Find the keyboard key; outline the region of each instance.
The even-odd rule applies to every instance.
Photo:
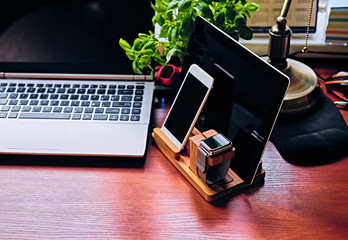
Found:
[[[78,107],[74,109],[74,113],[82,113],[83,112],[83,108],[82,107]]]
[[[90,102],[88,101],[82,101],[81,106],[88,107],[90,106]]]
[[[121,101],[132,101],[132,98],[134,97],[130,96],[122,96],[121,99]]]
[[[23,93],[19,95],[19,98],[22,99],[27,99],[29,95],[25,93]]]
[[[116,90],[112,89],[109,89],[107,92],[107,94],[112,95],[116,93]]]
[[[131,102],[113,102],[112,105],[112,107],[130,107],[131,106]]]
[[[95,113],[101,114],[104,113],[104,108],[96,108],[95,111]]]
[[[82,116],[82,114],[78,113],[76,113],[72,115],[72,120],[80,120]]]
[[[80,105],[80,101],[72,101],[71,104],[71,106],[75,106],[75,107]]]
[[[47,93],[51,93],[51,94],[56,92],[56,89],[54,88],[49,88],[47,91]]]
[[[131,117],[131,121],[139,121],[140,120],[140,116],[138,115],[132,115]]]
[[[132,95],[133,94],[133,90],[127,90],[129,89],[125,90],[118,90],[117,94],[120,95]]]
[[[49,99],[58,99],[59,97],[59,95],[57,94],[51,94]]]
[[[134,99],[134,101],[139,101],[140,103],[143,99],[143,97],[141,96],[135,96]]]
[[[78,89],[77,92],[77,94],[85,94],[86,93],[86,89]]]
[[[99,100],[99,96],[98,95],[94,95],[92,96],[91,96],[90,100],[96,101]]]
[[[102,102],[102,107],[110,107],[111,106],[111,102]]]
[[[140,114],[141,113],[141,109],[132,109],[132,114]]]
[[[62,109],[64,108],[60,107],[54,107],[53,110],[54,113],[58,113],[62,112]]]
[[[82,119],[85,120],[91,120],[92,118],[92,114],[84,114]]]
[[[18,95],[17,93],[13,93],[9,95],[9,99],[15,99],[19,96]]]
[[[93,107],[99,107],[101,103],[98,101],[93,101],[91,105]]]
[[[128,108],[124,108],[121,110],[121,114],[129,114],[130,113],[130,109]]]
[[[63,112],[66,113],[72,113],[73,109],[72,107],[64,107],[64,108]]]
[[[104,96],[101,96],[100,100],[104,101],[108,101],[110,98],[110,96],[106,95],[102,95]]]
[[[105,113],[110,114],[119,114],[120,110],[119,108],[106,108]]]
[[[0,118],[6,118],[7,114],[8,113],[0,112]]]
[[[8,112],[10,110],[10,106],[4,105],[6,106],[2,106],[1,108],[1,112]]]
[[[66,120],[70,119],[71,115],[72,114],[64,113],[31,113],[21,112],[19,116],[20,119],[59,119]]]
[[[28,105],[29,101],[30,100],[20,100],[19,106],[20,105]]]
[[[135,95],[143,95],[144,94],[144,90],[136,90],[135,93]]]
[[[31,107],[29,106],[23,106],[22,108],[22,112],[29,112],[31,109]]]
[[[52,111],[52,107],[43,107],[42,111],[45,112],[51,112]]]
[[[112,96],[111,99],[111,101],[119,101],[120,97],[121,96]]]
[[[121,115],[120,117],[120,121],[128,121],[129,119],[129,115]]]
[[[87,95],[81,95],[80,100],[89,100],[89,96]]]
[[[97,94],[105,94],[106,92],[106,90],[104,89],[98,89]]]
[[[85,108],[84,114],[85,113],[93,113],[93,110],[95,109],[91,108]]]
[[[36,92],[36,88],[28,88],[27,93],[32,93]]]
[[[17,112],[11,112],[10,114],[9,112],[8,118],[17,118],[18,114]]]
[[[70,102],[68,101],[61,101],[60,106],[69,106]]]
[[[36,106],[32,108],[32,112],[40,112],[42,108],[38,106]]]
[[[37,91],[37,93],[45,93],[46,91],[46,89],[44,88],[39,88]]]
[[[0,99],[0,105],[6,105],[8,101],[7,99]]]
[[[41,100],[40,103],[41,106],[47,106],[49,104],[49,100]]]
[[[31,100],[29,104],[30,105],[34,106],[37,105],[38,105],[39,101],[40,100]]]
[[[64,100],[69,98],[69,95],[65,94],[61,95],[60,94],[60,99],[64,99]]]
[[[109,115],[101,114],[96,114],[93,116],[93,120],[107,120],[108,116]]]
[[[50,106],[58,106],[59,105],[59,101],[57,100],[53,100],[50,102]]]
[[[20,106],[14,106],[11,108],[11,112],[19,112],[21,108]]]
[[[109,118],[110,121],[117,121],[118,119],[118,115],[110,115]]]
[[[67,93],[71,94],[75,94],[76,93],[76,89],[72,88],[71,88],[67,90]]]

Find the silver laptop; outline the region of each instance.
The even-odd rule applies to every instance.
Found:
[[[121,36],[131,42],[139,32],[150,31],[152,11],[150,6],[138,0],[138,8],[129,3],[113,3],[116,1],[75,1],[71,3],[63,1],[59,3],[43,5],[33,9],[29,3],[25,14],[13,11],[13,22],[6,27],[0,30],[0,150],[1,154],[26,154],[141,157],[145,154],[154,88],[154,80],[148,75],[133,75],[130,62],[118,46],[118,40]],[[139,22],[139,18],[149,19],[146,24],[144,19]]]

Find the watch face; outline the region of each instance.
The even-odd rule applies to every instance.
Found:
[[[202,146],[207,150],[213,154],[216,154],[216,150],[220,152],[231,146],[231,142],[225,137],[221,134],[217,134],[213,136],[202,140]]]

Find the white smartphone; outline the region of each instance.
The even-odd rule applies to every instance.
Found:
[[[183,81],[171,107],[161,128],[161,129],[180,150],[180,151],[184,148],[185,144],[193,129],[201,111],[213,86],[214,79],[197,65],[192,63]]]

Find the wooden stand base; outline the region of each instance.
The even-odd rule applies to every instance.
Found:
[[[179,149],[173,145],[169,138],[164,134],[160,128],[153,128],[152,136],[156,143],[158,147],[161,151],[168,159],[182,174],[203,197],[205,199],[209,202],[211,202],[221,198],[225,196],[236,192],[242,189],[251,186],[246,183],[235,173],[230,169],[229,169],[225,179],[217,183],[210,185],[205,184],[190,168],[190,157],[185,153],[180,153]],[[258,172],[254,180],[254,184],[259,181],[264,179],[265,173],[260,164]]]

